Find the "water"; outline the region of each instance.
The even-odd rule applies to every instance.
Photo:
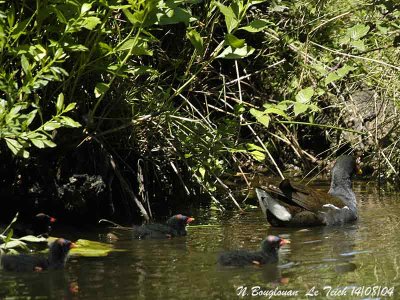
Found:
[[[268,293],[276,292],[297,293],[294,297],[272,297],[272,299],[307,299],[306,293],[315,294],[312,299],[351,299],[387,299],[372,294],[371,288],[382,291],[394,287],[394,299],[400,299],[400,241],[398,231],[400,220],[400,200],[397,194],[378,194],[375,186],[359,183],[354,188],[357,195],[360,219],[357,223],[340,227],[304,229],[288,229],[270,228],[264,221],[261,210],[255,209],[244,214],[234,213],[221,214],[208,212],[195,215],[197,224],[210,224],[214,226],[188,228],[188,237],[169,240],[130,240],[128,234],[124,234],[114,247],[128,251],[113,253],[106,257],[97,258],[71,257],[64,271],[21,274],[0,272],[0,298],[32,299],[237,299],[240,291],[249,299],[268,299]],[[223,268],[216,265],[218,253],[224,250],[242,248],[251,250],[258,249],[261,241],[268,234],[280,235],[291,240],[291,244],[283,247],[280,252],[280,262],[277,266],[236,268]],[[82,233],[83,237],[98,240],[105,235],[101,233]],[[319,187],[327,189],[327,182],[322,182]],[[251,297],[252,292],[257,291],[265,292]],[[79,291],[70,292],[78,287]]]

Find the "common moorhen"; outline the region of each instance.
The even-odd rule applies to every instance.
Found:
[[[290,242],[282,238],[275,236],[269,235],[266,239],[262,241],[261,246],[261,251],[257,251],[251,252],[243,250],[238,250],[221,253],[218,259],[218,264],[225,266],[243,266],[255,264],[256,265],[260,265],[276,263],[278,262],[278,251],[280,247]]]
[[[186,229],[186,225],[193,221],[195,218],[185,216],[181,214],[173,216],[167,220],[165,224],[161,224],[155,223],[151,224],[147,224],[140,226],[134,226],[134,237],[140,239],[156,239],[171,238],[179,236],[186,236],[187,233]]]
[[[28,235],[34,235],[36,236],[41,235],[47,237],[50,233],[52,229],[51,225],[56,221],[56,219],[46,214],[42,213],[38,213],[38,214],[34,216],[30,224],[22,223],[18,222],[12,225],[14,235],[20,237]]]
[[[49,250],[49,254],[47,258],[42,256],[29,255],[25,254],[11,255],[4,255],[0,256],[0,264],[1,268],[7,271],[23,272],[34,271],[38,272],[49,269],[51,270],[56,269],[61,269],[64,267],[67,260],[70,249],[76,247],[76,245],[68,240],[61,238],[59,238],[50,245]]]
[[[307,186],[294,183],[286,179],[282,181],[278,187],[271,185],[264,187],[256,188],[257,196],[262,210],[268,221],[272,226],[287,227],[302,227],[326,225],[336,225],[354,221],[358,218],[355,194],[352,189],[352,176],[356,173],[361,175],[361,171],[354,157],[347,155],[343,155],[338,158],[332,170],[332,176],[330,189],[327,193],[316,190]]]

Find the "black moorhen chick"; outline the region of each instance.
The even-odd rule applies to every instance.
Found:
[[[160,239],[171,238],[179,236],[186,236],[187,233],[186,229],[186,225],[195,220],[194,218],[185,216],[180,214],[173,216],[167,220],[165,224],[160,224],[156,223],[152,224],[147,224],[140,226],[134,226],[134,237],[140,239]]]
[[[362,173],[354,157],[347,155],[343,155],[338,158],[332,170],[332,176],[330,189],[328,193],[319,191],[304,185],[297,184],[292,182],[287,179],[283,180],[278,187],[271,185],[264,187],[256,188],[257,196],[262,210],[268,221],[272,226],[287,227],[301,227],[327,225],[335,225],[342,224],[354,221],[358,218],[355,195],[352,189],[352,176],[357,173],[358,175]]]
[[[56,221],[56,219],[46,214],[43,213],[39,213],[33,217],[31,224],[19,223],[20,222],[14,223],[12,227],[15,235],[20,237],[30,235],[36,236],[41,235],[45,237],[48,237],[52,229],[51,225]]]
[[[21,272],[25,272],[34,271],[39,272],[44,270],[48,270],[60,269],[64,268],[66,262],[68,257],[68,254],[71,248],[75,248],[77,246],[75,244],[69,241],[62,238],[59,238],[50,245],[49,250],[49,254],[47,258],[42,256],[29,255],[25,254],[11,255],[4,255],[0,256],[0,265],[1,269],[8,271]]]
[[[243,266],[255,264],[256,265],[260,265],[276,263],[278,262],[278,251],[280,247],[286,244],[290,243],[290,241],[284,239],[276,236],[269,235],[266,239],[262,241],[261,246],[261,251],[257,251],[251,252],[243,250],[238,250],[221,253],[218,259],[218,264],[225,266]]]

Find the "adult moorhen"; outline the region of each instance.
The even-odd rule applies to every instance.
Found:
[[[194,218],[185,216],[180,214],[173,216],[167,220],[165,224],[161,224],[155,223],[151,224],[147,224],[140,226],[134,226],[134,237],[140,239],[158,239],[171,238],[179,236],[186,236],[187,233],[186,229],[186,225],[195,220]]]
[[[12,225],[14,235],[20,237],[28,235],[34,235],[36,236],[41,235],[45,237],[48,237],[52,229],[51,225],[56,221],[56,219],[46,214],[42,213],[38,213],[38,214],[34,216],[30,224],[22,223],[18,222]]]
[[[270,264],[278,262],[278,251],[280,247],[286,244],[290,243],[290,241],[284,239],[276,236],[269,235],[266,239],[262,241],[261,246],[261,251],[257,251],[251,252],[243,250],[238,250],[221,253],[218,259],[218,264],[225,266],[243,266],[255,264],[258,265]]]
[[[69,241],[62,238],[59,238],[50,245],[49,250],[49,254],[47,258],[42,256],[29,255],[25,254],[11,255],[4,255],[0,256],[0,267],[6,271],[23,272],[35,271],[38,272],[49,269],[51,270],[56,269],[63,269],[68,258],[68,254],[71,248],[75,248],[77,246],[75,244]]]
[[[336,225],[354,221],[358,218],[355,194],[352,189],[352,177],[355,173],[360,174],[362,173],[354,157],[347,155],[343,155],[338,158],[332,170],[332,176],[330,189],[327,193],[315,190],[310,187],[290,182],[287,178],[280,183],[279,188],[272,185],[265,187],[256,188],[257,196],[262,210],[268,221],[272,226],[287,227],[302,227],[326,225]]]

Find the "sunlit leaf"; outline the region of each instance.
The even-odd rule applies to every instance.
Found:
[[[309,107],[309,105],[299,102],[295,102],[294,105],[294,112],[295,116],[296,116],[300,114],[306,112]]]
[[[297,102],[304,103],[308,103],[311,99],[314,93],[314,89],[311,87],[307,87],[307,88],[300,90],[297,94],[295,98]]]
[[[223,50],[217,57],[217,58],[232,59],[238,59],[246,57],[252,54],[255,50],[253,47],[249,46],[245,46],[241,48],[234,48],[230,46],[229,46]]]
[[[199,33],[195,30],[191,30],[187,32],[187,37],[192,44],[195,48],[199,54],[202,54],[204,50],[203,41],[203,40]]]
[[[269,26],[274,24],[270,22],[265,20],[255,20],[246,26],[239,28],[239,29],[254,33],[257,32],[259,32],[267,28]]]
[[[96,98],[98,98],[102,95],[108,91],[109,87],[110,86],[104,83],[100,82],[101,83],[97,83],[95,87],[94,93]]]
[[[238,38],[232,34],[226,34],[225,37],[226,42],[231,46],[234,48],[243,48],[241,47],[245,46],[245,41],[244,39],[240,39]]]
[[[270,119],[269,115],[264,113],[264,112],[257,110],[253,108],[249,110],[251,111],[250,112],[257,120],[259,122],[265,126],[268,127],[269,125]]]
[[[79,247],[71,249],[70,254],[72,255],[90,257],[98,257],[107,256],[110,252],[115,251],[116,251],[113,247],[112,245],[99,242],[92,241],[81,239],[80,239],[75,242],[75,244]]]
[[[225,22],[227,29],[228,33],[231,33],[239,24],[238,18],[237,17],[231,7],[228,7],[218,2],[215,2],[215,4],[219,9],[221,13],[225,16]]]
[[[63,110],[64,104],[64,97],[63,93],[60,93],[57,98],[56,106],[56,110],[58,114],[59,113]]]
[[[89,30],[93,30],[97,25],[101,23],[101,20],[97,17],[91,16],[86,18],[85,18],[82,24],[82,28],[83,27]]]
[[[370,28],[368,25],[358,24],[348,29],[347,30],[347,36],[351,38],[353,41],[361,39],[363,37],[369,32]]]

